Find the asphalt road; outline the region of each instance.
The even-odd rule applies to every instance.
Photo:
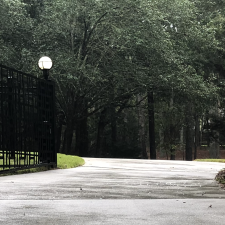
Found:
[[[84,166],[72,169],[62,170],[54,170],[32,174],[27,174],[3,177],[0,177],[0,224],[79,224],[111,224],[147,224],[172,225],[180,224],[184,225],[189,224],[225,224],[225,191],[218,185],[214,179],[217,172],[221,169],[225,167],[224,164],[218,163],[189,162],[183,161],[159,161],[119,159],[103,159],[85,158],[86,163]]]

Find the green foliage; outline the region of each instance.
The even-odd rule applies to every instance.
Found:
[[[84,159],[83,159],[80,157],[71,155],[59,154],[58,152],[57,157],[57,168],[60,169],[66,169],[73,168],[84,165],[85,163]],[[38,172],[45,171],[49,169],[48,167],[35,167],[37,168],[32,168],[28,169],[13,171],[14,172],[4,173],[0,175],[1,176],[12,175],[28,173],[33,173]]]
[[[32,38],[32,20],[27,16],[25,8],[25,4],[18,0],[9,1],[3,0],[0,4],[0,44],[1,42],[0,48],[0,52],[1,56],[0,59],[0,63],[22,70],[29,66],[30,60],[29,54],[30,50],[30,46],[32,41],[31,36]]]

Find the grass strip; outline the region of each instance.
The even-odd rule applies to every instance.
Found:
[[[84,159],[80,157],[72,155],[67,155],[59,153],[57,153],[57,168],[60,169],[66,169],[73,168],[84,165],[85,163]],[[15,175],[17,174],[32,173],[38,172],[45,171],[49,170],[48,167],[44,166],[42,167],[38,167],[27,169],[22,170],[18,170],[6,173],[0,174],[0,176]]]
[[[57,168],[64,169],[73,168],[84,165],[85,163],[84,159],[80,157],[72,155],[67,155],[58,153],[57,156]]]
[[[216,162],[225,163],[225,159],[197,159],[194,161],[207,162]]]

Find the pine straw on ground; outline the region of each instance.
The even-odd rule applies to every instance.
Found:
[[[225,169],[223,169],[216,175],[215,180],[218,181],[220,183],[222,188],[225,188]]]

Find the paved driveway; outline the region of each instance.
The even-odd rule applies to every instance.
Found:
[[[103,159],[85,158],[86,164],[82,167],[64,170],[55,170],[31,174],[27,174],[12,176],[0,177],[0,224],[7,224],[121,224],[192,224],[225,224],[225,191],[221,189],[214,179],[217,172],[225,166],[219,163],[188,162],[182,161],[162,161],[115,159]]]

